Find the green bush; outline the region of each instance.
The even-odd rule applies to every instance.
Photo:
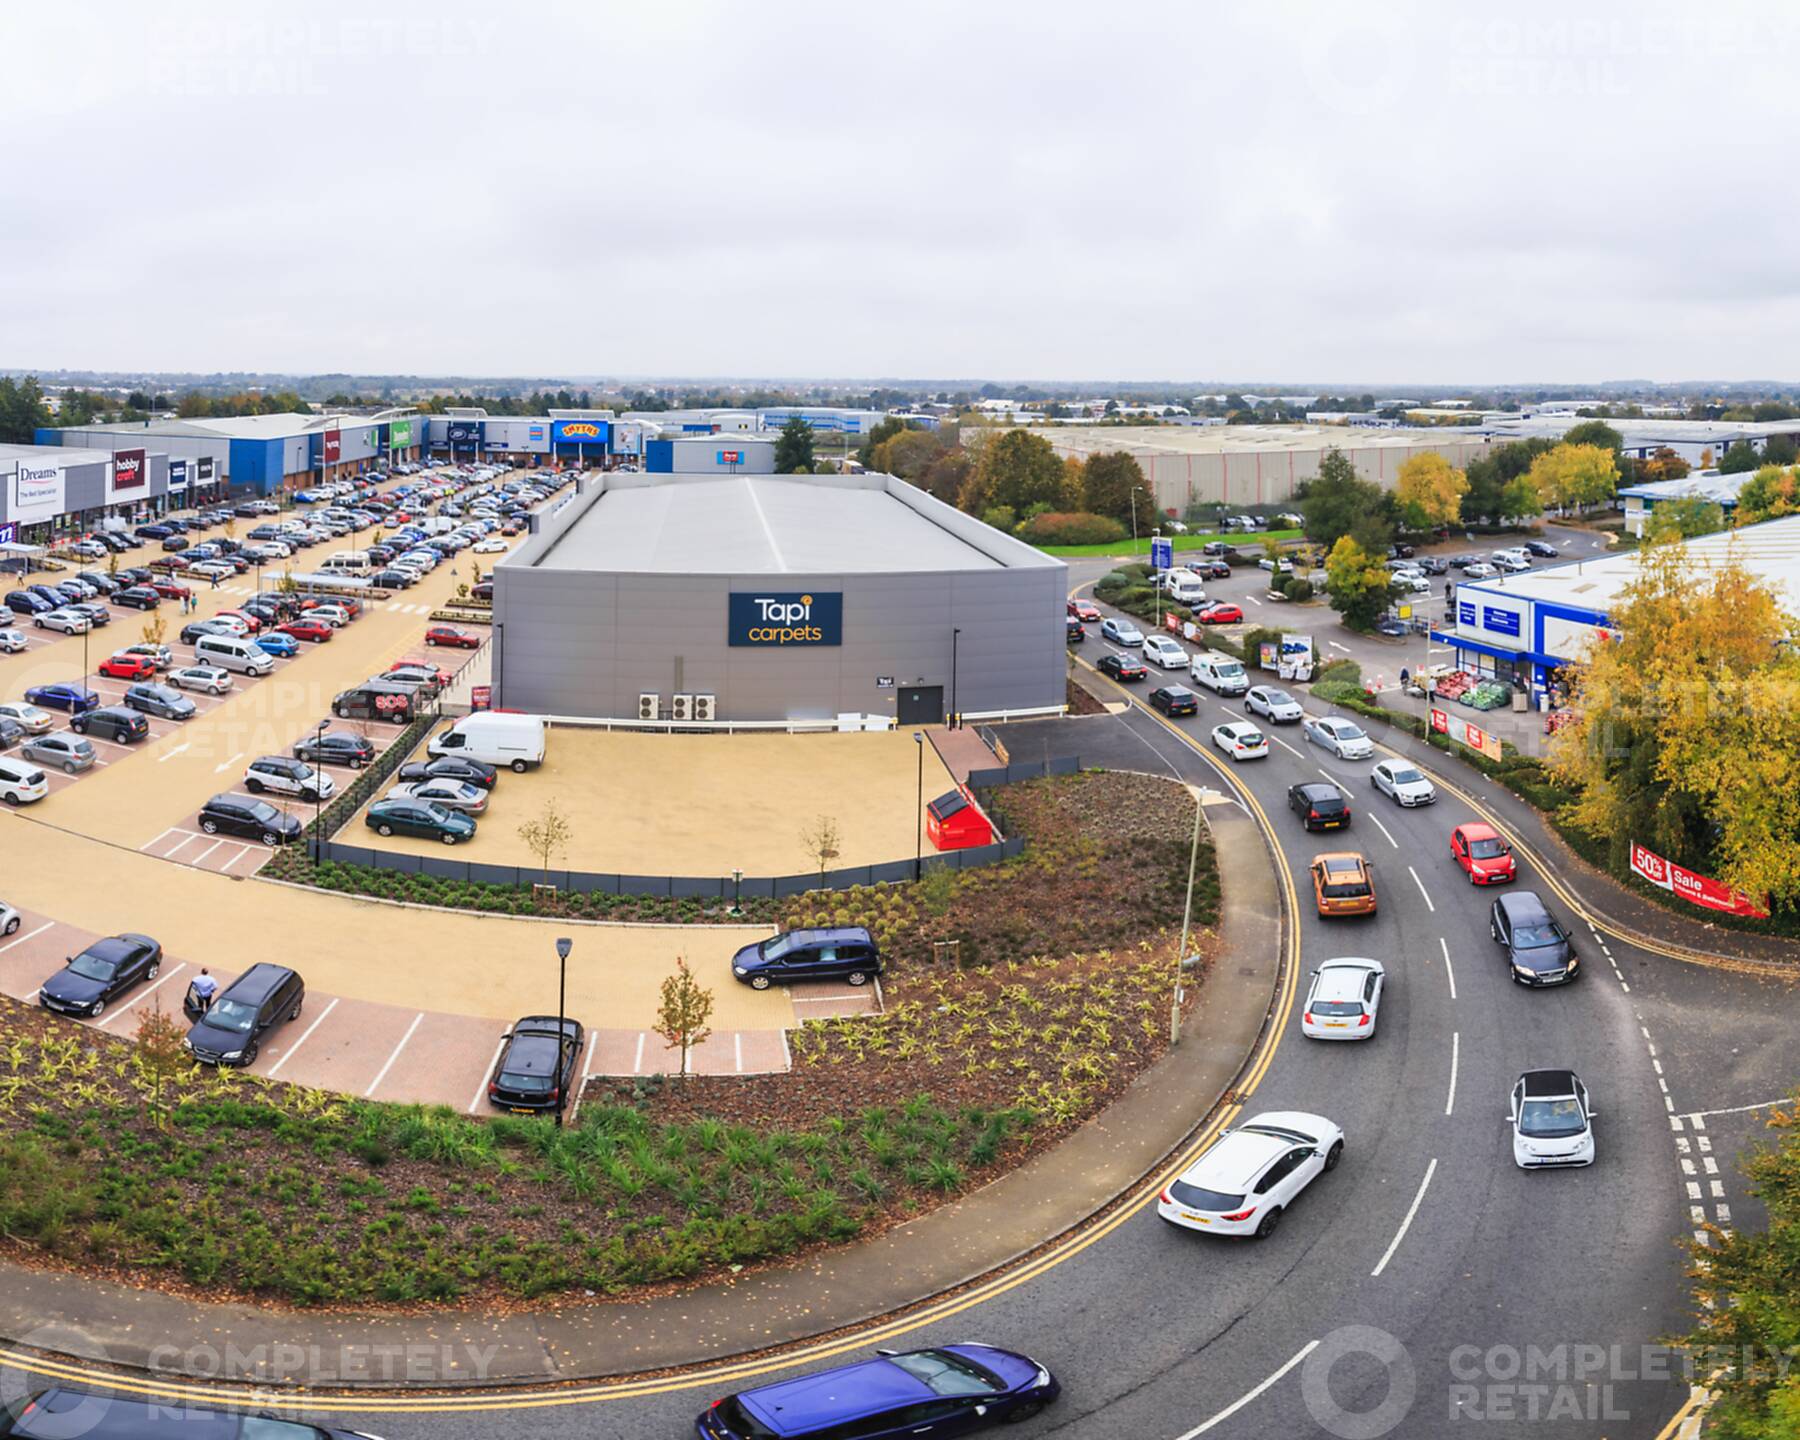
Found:
[[[1363,702],[1367,699],[1361,684],[1335,679],[1319,679],[1312,684],[1311,693],[1315,698],[1333,704],[1342,705]]]
[[[1328,662],[1316,672],[1316,682],[1339,681],[1352,685],[1361,691],[1363,678],[1360,666],[1354,659],[1338,658]],[[1319,687],[1315,684],[1315,690]]]
[[[1129,583],[1129,578],[1122,570],[1113,570],[1104,575],[1096,584],[1096,593],[1103,594],[1107,592],[1121,589]]]
[[[1127,534],[1126,528],[1113,518],[1087,512],[1057,512],[1051,511],[1028,519],[1017,531],[1020,538],[1037,545],[1078,545],[1112,543],[1123,540]]]
[[[1303,577],[1294,576],[1289,578],[1286,591],[1290,599],[1296,602],[1310,600],[1315,595],[1315,589],[1311,581]]]
[[[1265,644],[1278,644],[1282,631],[1268,627],[1256,627],[1245,632],[1243,639],[1243,655],[1246,665],[1256,667],[1260,665],[1261,646]]]

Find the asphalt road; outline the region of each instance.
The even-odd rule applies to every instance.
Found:
[[[1754,1105],[1782,1096],[1785,1027],[1759,982],[1669,961],[1581,932],[1582,980],[1547,992],[1516,988],[1487,933],[1488,893],[1469,886],[1447,857],[1449,828],[1475,814],[1455,797],[1409,812],[1371,791],[1368,761],[1340,762],[1305,744],[1297,727],[1263,727],[1286,743],[1233,771],[1268,815],[1299,896],[1302,966],[1347,953],[1380,958],[1390,975],[1377,1036],[1370,1043],[1333,1045],[1303,1039],[1297,1011],[1283,1016],[1278,1051],[1246,1110],[1301,1109],[1329,1115],[1348,1135],[1343,1165],[1314,1184],[1268,1242],[1221,1241],[1169,1229],[1145,1211],[1050,1271],[906,1343],[980,1339],[1030,1352],[1062,1377],[1063,1402],[1012,1434],[1174,1440],[1228,1437],[1360,1436],[1657,1437],[1688,1392],[1656,1338],[1685,1328],[1683,1260],[1674,1242],[1726,1204],[1740,1223],[1749,1218],[1732,1157],[1755,1130]],[[499,1407],[331,1417],[388,1436],[644,1437],[690,1433],[691,1416],[728,1387],[702,1382],[653,1395],[522,1410]],[[1513,1167],[1505,1114],[1508,1091],[1522,1069],[1569,1064],[1583,1076],[1597,1109],[1598,1162],[1588,1170],[1527,1174]],[[1199,717],[1170,726],[1140,708],[1121,718],[1074,721],[1064,731],[1084,760],[1170,773],[1227,788],[1177,729],[1204,748],[1206,731],[1243,710],[1208,697]],[[1312,914],[1304,867],[1317,851],[1359,848],[1374,862],[1381,911],[1366,920],[1321,921]],[[1357,816],[1349,833],[1308,836],[1283,805],[1287,786],[1328,776],[1348,790]],[[1537,888],[1526,866],[1515,888]]]

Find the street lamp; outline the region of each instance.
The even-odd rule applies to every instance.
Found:
[[[1170,1045],[1179,1044],[1184,970],[1190,931],[1193,891],[1203,810],[1202,793],[1199,787],[1189,784],[1187,788],[1194,799],[1195,809],[1182,929],[1176,960],[1176,969],[1170,1020]]]
[[[558,1048],[558,1071],[556,1077],[556,1124],[559,1129],[563,1126],[567,1087],[562,1080],[561,1068],[566,1026],[566,961],[572,949],[572,938],[563,937],[556,940],[555,946],[559,961]]]
[[[958,706],[958,639],[960,635],[960,627],[953,627],[952,636],[953,653],[950,716],[950,728],[960,728],[960,712]]]
[[[741,867],[734,867],[732,874],[734,889],[733,903],[730,913],[734,915],[741,915],[741,883],[744,873]]]
[[[322,860],[322,833],[321,829],[322,807],[322,787],[315,783],[314,792],[315,798],[314,851],[314,862],[316,866]],[[316,779],[323,773],[320,769],[323,753],[322,738],[329,724],[329,720],[321,720],[315,728],[313,758]]]
[[[912,736],[918,751],[918,775],[915,826],[915,881],[922,879],[923,792],[923,746],[924,738],[922,732],[915,731]]]

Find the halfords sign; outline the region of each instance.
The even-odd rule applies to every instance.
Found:
[[[796,592],[746,593],[732,592],[729,597],[728,645],[757,647],[840,646],[842,627],[842,592]]]
[[[604,421],[558,420],[552,423],[552,442],[559,444],[567,443],[580,444],[605,444],[609,435],[609,423]]]

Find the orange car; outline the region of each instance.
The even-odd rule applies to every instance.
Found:
[[[1311,870],[1318,914],[1325,918],[1376,913],[1377,898],[1371,869],[1363,856],[1356,852],[1325,853],[1315,858]]]

